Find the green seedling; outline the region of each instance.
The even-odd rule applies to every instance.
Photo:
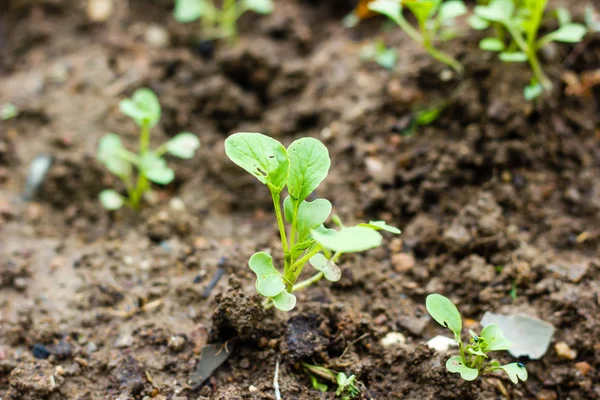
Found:
[[[447,40],[455,35],[456,18],[465,14],[467,9],[462,0],[452,0],[448,1],[436,0],[375,0],[367,6],[372,11],[385,15],[393,21],[413,40],[421,45],[432,57],[449,66],[461,75],[464,67],[454,58],[448,54],[441,51],[434,46],[435,40]],[[403,16],[404,6],[413,14],[417,21],[417,28],[413,27]]]
[[[140,129],[139,138],[139,148],[137,154],[126,149],[118,135],[114,133],[109,133],[102,137],[98,145],[97,158],[111,172],[123,182],[127,192],[126,198],[113,189],[104,190],[98,195],[103,206],[109,210],[116,210],[126,205],[136,210],[140,208],[141,202],[145,194],[151,190],[151,182],[161,185],[166,185],[172,182],[175,176],[174,171],[168,167],[163,155],[167,154],[184,159],[192,159],[201,142],[194,134],[187,132],[180,133],[156,149],[150,150],[150,129],[158,124],[161,114],[161,108],[157,97],[153,91],[144,88],[136,91],[130,99],[122,100],[119,105],[121,112],[132,119]]]
[[[463,380],[472,381],[482,374],[503,370],[515,385],[519,380],[526,381],[528,374],[523,364],[518,362],[502,365],[494,359],[489,360],[488,353],[495,351],[507,351],[511,344],[504,336],[499,326],[495,324],[488,325],[482,330],[480,336],[470,330],[471,340],[466,346],[461,340],[462,322],[461,316],[455,305],[447,298],[438,294],[430,294],[426,300],[426,308],[433,319],[441,325],[453,332],[455,340],[460,350],[460,356],[454,356],[447,360],[446,367],[451,373],[459,373]]]
[[[399,56],[397,51],[395,49],[391,49],[387,47],[382,39],[377,39],[374,43],[364,46],[361,50],[360,56],[363,61],[374,61],[380,66],[385,69],[389,70],[393,70],[396,65]]]
[[[259,133],[236,133],[225,140],[226,154],[233,162],[255,177],[270,190],[273,202],[283,251],[283,275],[275,266],[271,255],[265,252],[256,253],[249,259],[249,267],[257,275],[256,286],[257,292],[266,298],[265,306],[273,305],[283,311],[290,311],[296,304],[295,291],[302,289],[324,278],[333,282],[341,279],[341,272],[336,263],[342,254],[360,252],[377,247],[382,243],[381,230],[399,234],[399,230],[380,221],[349,227],[344,226],[338,218],[334,218],[339,230],[326,228],[324,224],[331,213],[332,205],[328,200],[318,198],[308,202],[308,197],[327,176],[330,166],[329,150],[318,140],[313,138],[303,138],[295,141],[286,149],[279,141]],[[307,262],[318,272],[307,280],[296,283]],[[282,203],[281,198],[282,192],[286,187],[289,194]],[[290,228],[286,229],[285,220]]]
[[[9,120],[17,117],[19,113],[18,109],[14,104],[10,103],[5,103],[0,110],[0,120]]]
[[[549,90],[553,87],[551,82],[544,72],[538,57],[538,50],[548,43],[553,41],[569,43],[577,43],[581,41],[587,32],[587,28],[581,24],[571,22],[570,14],[564,9],[559,10],[557,14],[560,25],[558,29],[541,37],[538,34],[548,0],[492,0],[486,5],[479,5],[475,7],[473,16],[469,17],[469,23],[474,29],[483,30],[491,26],[495,27],[495,36],[486,37],[480,43],[480,48],[487,51],[498,52],[501,60],[507,62],[528,62],[533,72],[533,76],[529,85],[524,88],[524,95],[527,100],[535,99],[545,90]]]
[[[318,377],[336,385],[337,385],[335,395],[339,397],[343,400],[350,400],[360,396],[360,391],[358,384],[354,375],[347,376],[344,372],[337,372],[327,368],[320,366],[303,363],[301,364],[310,377],[313,388],[323,393],[325,393],[328,389],[328,385],[319,381]]]
[[[248,11],[252,11],[264,15],[272,13],[274,5],[272,0],[224,0],[221,9],[214,5],[212,0],[175,0],[174,18],[179,22],[183,23],[187,23],[200,20],[202,24],[202,38],[206,40],[213,40],[226,38],[233,39],[237,38],[237,21],[242,15]]]

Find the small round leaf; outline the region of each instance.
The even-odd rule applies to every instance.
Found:
[[[460,333],[462,329],[462,322],[460,314],[455,305],[447,298],[438,294],[430,294],[426,300],[426,307],[429,313],[436,322],[452,331],[458,343],[460,340]]]
[[[266,297],[275,297],[283,291],[285,291],[285,285],[280,273],[274,266],[272,257],[268,253],[262,252],[253,254],[248,263],[250,268],[257,276],[256,287],[258,293]]]
[[[315,269],[324,273],[324,276],[328,281],[335,282],[339,281],[341,278],[341,271],[334,261],[327,259],[323,254],[319,253],[310,258],[309,262]]]
[[[479,373],[477,369],[467,367],[463,362],[462,358],[459,356],[454,356],[447,360],[446,364],[446,368],[453,373],[459,373],[461,376],[461,378],[467,381],[473,381],[478,377]]]
[[[124,204],[124,200],[122,196],[114,190],[110,189],[101,191],[99,195],[99,199],[104,208],[111,211],[117,210],[121,208]]]
[[[334,231],[330,233],[323,233],[316,229],[311,230],[311,234],[314,239],[325,248],[338,252],[347,253],[359,252],[371,249],[380,246],[383,239],[380,233],[372,229],[361,226],[354,226],[356,227],[343,228],[339,231]]]
[[[272,298],[273,303],[276,308],[282,311],[286,312],[291,310],[295,307],[296,303],[296,296],[284,290],[276,296]]]
[[[200,141],[197,136],[192,133],[188,132],[183,132],[170,139],[166,144],[167,151],[171,154],[177,157],[185,159],[189,159],[193,158],[195,152],[200,146]]]

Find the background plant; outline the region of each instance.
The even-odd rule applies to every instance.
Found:
[[[226,155],[236,164],[254,176],[270,190],[274,206],[284,256],[283,263],[283,274],[275,267],[271,255],[265,252],[256,253],[249,259],[249,267],[257,275],[256,288],[258,293],[267,298],[266,302],[285,312],[295,308],[296,298],[291,292],[307,287],[323,278],[335,282],[341,278],[341,272],[336,263],[342,254],[365,251],[379,246],[383,240],[379,229],[399,234],[399,230],[379,220],[346,228],[337,217],[338,230],[327,228],[323,225],[331,213],[332,205],[327,199],[306,200],[327,176],[330,166],[329,150],[318,140],[313,138],[303,138],[295,141],[286,149],[279,141],[259,133],[236,133],[225,140]],[[296,283],[307,261],[318,272],[303,282]],[[281,194],[286,187],[289,194],[282,203]],[[289,227],[289,234],[286,228],[286,220]]]
[[[397,62],[399,56],[398,53],[395,49],[391,49],[387,47],[383,39],[379,38],[372,43],[365,45],[361,50],[360,56],[363,61],[374,61],[383,68],[389,70],[393,70]]]
[[[547,0],[492,0],[486,5],[477,5],[474,10],[474,15],[469,18],[470,25],[475,29],[483,30],[493,26],[495,30],[495,35],[483,39],[480,43],[480,47],[484,50],[498,52],[501,60],[507,62],[528,62],[533,72],[533,76],[530,83],[524,90],[524,96],[529,100],[533,99],[540,95],[544,89],[548,90],[552,88],[552,83],[545,74],[538,57],[538,50],[546,44],[553,41],[569,43],[579,43],[587,32],[587,28],[581,24],[571,22],[570,15],[566,16],[563,12],[558,14],[560,24],[558,29],[539,38],[538,32],[547,6]]]
[[[511,344],[504,336],[502,331],[497,324],[491,324],[482,329],[480,336],[470,330],[471,340],[466,346],[461,340],[462,322],[461,316],[455,305],[447,298],[438,294],[430,294],[426,300],[426,307],[429,313],[436,322],[452,331],[456,342],[459,346],[460,356],[454,356],[447,360],[446,367],[451,373],[459,373],[464,380],[472,381],[482,374],[503,370],[515,385],[519,380],[526,381],[528,376],[527,371],[523,364],[517,362],[504,365],[495,360],[489,360],[488,352],[508,350]]]
[[[431,56],[449,66],[459,73],[463,73],[463,67],[455,58],[435,47],[434,42],[439,39],[446,40],[454,36],[455,32],[455,22],[456,18],[467,13],[467,9],[462,0],[452,0],[448,1],[436,0],[376,0],[367,5],[369,9],[386,16],[396,23],[410,38],[421,45]],[[404,6],[413,14],[417,21],[417,28],[413,27],[403,15]]]
[[[355,374],[348,376],[343,372],[338,372],[321,366],[302,363],[302,366],[309,375],[313,388],[325,393],[328,389],[328,385],[324,383],[320,382],[318,378],[321,378],[329,382],[337,385],[335,395],[340,397],[343,400],[349,400],[358,397],[360,394],[359,384],[356,380]]]
[[[174,18],[179,22],[187,23],[200,20],[202,24],[202,37],[207,40],[237,37],[237,21],[246,11],[253,11],[259,14],[270,14],[273,10],[273,0],[223,0],[221,8],[217,7],[212,0],[175,0]]]
[[[0,120],[9,120],[17,117],[19,113],[18,109],[14,104],[10,103],[6,103],[1,107],[0,108]]]
[[[188,159],[193,158],[195,151],[200,147],[200,142],[194,134],[187,132],[180,133],[156,149],[150,150],[150,129],[158,124],[161,114],[160,104],[154,92],[149,89],[138,89],[131,98],[120,102],[119,107],[124,114],[133,119],[140,129],[139,138],[139,148],[137,154],[126,149],[123,145],[119,136],[111,132],[100,139],[96,158],[124,183],[127,193],[126,198],[113,189],[103,190],[99,196],[102,205],[109,210],[116,210],[125,205],[138,210],[144,196],[151,188],[151,182],[162,185],[166,185],[173,181],[175,175],[173,170],[169,168],[163,156],[167,153],[179,158]]]

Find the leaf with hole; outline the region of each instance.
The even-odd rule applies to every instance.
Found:
[[[473,381],[478,377],[479,373],[477,369],[467,367],[463,362],[462,358],[459,356],[454,356],[447,360],[446,364],[446,368],[453,373],[459,373],[462,378],[467,381]]]
[[[245,132],[235,134],[226,139],[225,144],[226,155],[236,164],[254,176],[262,183],[266,185],[277,194],[285,187],[288,177],[289,161],[286,149],[278,141],[260,133],[249,133]]]
[[[278,270],[274,266],[272,257],[268,253],[262,252],[253,254],[248,263],[250,268],[257,276],[256,287],[258,293],[266,297],[274,297],[278,295],[283,291],[285,291],[285,285],[282,277]]]
[[[311,257],[309,261],[312,266],[317,270],[324,273],[324,276],[328,281],[335,282],[339,281],[341,278],[341,271],[334,261],[327,259],[323,254],[319,253]]]

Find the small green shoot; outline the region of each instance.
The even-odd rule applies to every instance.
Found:
[[[5,103],[0,110],[0,120],[6,121],[17,117],[19,113],[18,109],[14,104],[10,103]]]
[[[200,142],[194,134],[187,132],[179,133],[161,146],[153,150],[149,149],[150,139],[150,129],[160,121],[161,109],[158,99],[153,91],[144,88],[136,91],[130,99],[122,100],[119,105],[121,112],[134,120],[140,130],[139,149],[137,154],[126,149],[118,135],[114,133],[106,134],[99,142],[96,158],[124,183],[128,196],[123,196],[113,189],[104,190],[98,195],[103,206],[108,210],[116,210],[126,205],[138,211],[143,197],[151,188],[151,182],[161,185],[166,185],[172,182],[175,176],[174,172],[167,164],[163,156],[167,153],[178,158],[187,159],[193,158],[195,151],[200,147]],[[134,168],[137,172],[137,179],[134,184]]]
[[[347,228],[337,219],[339,230],[329,229],[323,225],[331,214],[332,206],[328,200],[318,198],[311,201],[306,200],[327,176],[330,166],[329,151],[318,139],[304,138],[295,141],[286,149],[279,141],[259,133],[236,133],[225,140],[226,154],[233,162],[255,177],[270,190],[272,198],[283,251],[283,274],[276,268],[271,255],[261,252],[254,254],[249,261],[249,267],[257,276],[256,286],[257,292],[266,298],[265,307],[273,305],[279,310],[290,311],[296,306],[295,291],[302,289],[324,278],[333,282],[341,279],[341,272],[336,263],[342,254],[360,252],[377,247],[382,243],[383,238],[379,231],[383,230],[398,234],[399,230],[380,221],[376,221]],[[295,283],[308,262],[318,273],[303,282]],[[281,202],[282,192],[286,187],[289,195]]]
[[[328,385],[319,381],[318,378],[321,378],[329,382],[337,385],[335,395],[343,400],[350,400],[356,398],[360,395],[360,390],[358,384],[354,375],[347,376],[344,372],[339,372],[320,366],[303,363],[301,364],[310,377],[313,388],[323,393],[325,393],[328,389]]]
[[[456,18],[467,13],[467,9],[462,0],[452,0],[448,1],[436,0],[408,0],[403,2],[396,0],[375,0],[367,6],[372,11],[385,15],[393,21],[413,40],[422,46],[434,58],[450,67],[461,75],[464,67],[454,58],[448,54],[441,51],[434,46],[435,40],[447,40],[455,36]],[[417,28],[413,27],[403,16],[404,6],[413,14],[417,21]]]
[[[441,325],[453,332],[455,340],[460,350],[460,356],[454,356],[447,360],[446,367],[451,373],[459,373],[464,380],[472,381],[482,374],[503,370],[515,385],[519,380],[526,381],[528,376],[527,371],[522,363],[513,363],[501,366],[497,360],[489,360],[488,353],[495,351],[509,350],[511,343],[505,337],[499,326],[495,324],[488,325],[482,330],[480,336],[470,330],[471,340],[466,346],[461,340],[462,322],[461,316],[455,305],[447,298],[438,294],[430,294],[426,300],[426,308],[433,319]]]
[[[364,61],[375,61],[380,67],[392,71],[396,65],[399,56],[397,50],[388,48],[382,39],[377,39],[374,43],[368,44],[361,49],[360,57]]]
[[[202,26],[201,37],[206,40],[215,40],[227,38],[234,39],[237,37],[237,21],[242,15],[248,11],[252,11],[259,14],[266,15],[272,13],[274,5],[272,0],[224,0],[220,9],[214,4],[213,0],[175,0],[174,17],[178,22],[185,23],[201,20]]]
[[[479,5],[475,7],[473,16],[468,19],[472,29],[483,30],[494,26],[495,35],[483,39],[480,43],[480,48],[487,51],[499,53],[499,58],[505,62],[528,62],[533,72],[533,76],[529,85],[524,88],[524,97],[528,100],[532,100],[539,96],[544,90],[549,90],[553,87],[551,82],[544,72],[537,54],[540,48],[552,41],[571,43],[577,43],[581,41],[587,32],[586,26],[571,21],[570,13],[565,8],[560,8],[555,12],[560,25],[558,29],[540,38],[538,33],[547,4],[548,0],[525,0],[517,2],[513,0],[492,0],[486,5]]]

